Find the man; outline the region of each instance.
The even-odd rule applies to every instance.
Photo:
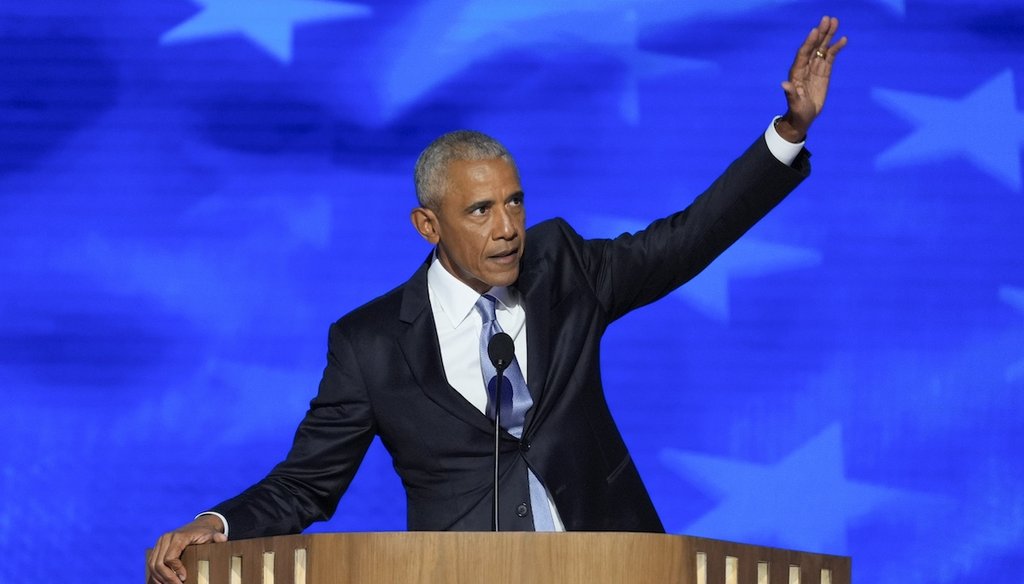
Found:
[[[697,274],[801,182],[810,170],[802,140],[825,103],[832,62],[847,40],[831,43],[839,22],[826,16],[801,45],[785,83],[788,110],[687,209],[658,221],[641,232],[611,240],[583,240],[562,220],[545,221],[526,231],[524,198],[512,157],[497,141],[476,132],[447,133],[429,146],[416,164],[416,187],[420,205],[410,214],[414,227],[435,250],[408,282],[340,319],[331,328],[327,366],[317,394],[298,429],[290,455],[258,484],[158,540],[149,564],[152,581],[169,584],[185,577],[179,555],[188,544],[297,532],[333,513],[372,439],[378,435],[392,456],[407,493],[410,530],[489,530],[493,528],[493,424],[485,382],[493,376],[486,353],[487,342],[499,329],[513,337],[516,357],[507,374],[506,399],[500,407],[502,422],[498,518],[502,530],[555,530],[664,531],[660,521],[604,400],[599,369],[599,344],[606,326],[627,312],[658,299]]]

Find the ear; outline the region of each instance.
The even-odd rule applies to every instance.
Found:
[[[416,207],[411,211],[410,218],[413,225],[417,232],[427,241],[435,246],[440,240],[440,234],[438,220],[436,214],[433,210],[423,207]]]

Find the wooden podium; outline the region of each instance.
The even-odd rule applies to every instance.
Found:
[[[547,583],[568,584],[851,584],[851,561],[849,557],[814,554],[693,537],[655,534],[593,532],[545,533],[432,532],[392,532],[384,533],[342,533],[281,536],[188,547],[182,557],[188,574],[186,584],[475,584]]]

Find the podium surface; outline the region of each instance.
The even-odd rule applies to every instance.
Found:
[[[188,574],[186,584],[402,584],[539,583],[580,584],[632,583],[649,584],[850,584],[851,566],[850,557],[815,554],[686,536],[638,533],[580,532],[557,533],[507,532],[386,532],[382,533],[338,533],[282,536],[189,546],[182,557]]]

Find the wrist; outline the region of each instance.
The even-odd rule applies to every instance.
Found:
[[[774,121],[774,127],[779,136],[788,142],[796,144],[805,141],[806,137],[806,130],[799,129],[794,126],[788,113],[778,118]]]
[[[196,517],[193,523],[200,526],[213,530],[219,533],[224,533],[225,529],[224,523],[218,515],[211,513],[203,513]]]

